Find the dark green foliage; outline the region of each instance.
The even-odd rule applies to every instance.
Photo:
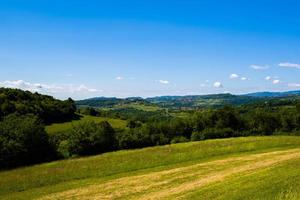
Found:
[[[26,115],[22,116],[14,115],[8,115],[0,124],[0,168],[5,168],[36,163],[44,161],[49,160],[53,154],[53,151],[49,143],[48,136],[45,130],[43,125],[39,122],[38,118],[32,115]]]
[[[208,139],[225,138],[236,136],[239,134],[235,134],[235,132],[230,128],[207,128],[200,132],[194,132],[191,137],[192,142],[193,141],[196,141]]]
[[[59,145],[59,149],[61,154],[66,154],[67,148],[70,155],[89,155],[94,154],[101,153],[113,150],[115,147],[115,131],[108,122],[102,122],[98,123],[92,122],[81,123],[79,126],[74,127],[67,140],[62,141]]]
[[[179,137],[175,137],[171,140],[171,144],[180,143],[188,142],[189,140],[186,138],[182,136],[177,136]]]
[[[257,111],[253,113],[251,117],[252,119],[250,122],[250,127],[252,127],[251,129],[254,133],[258,133],[264,135],[271,135],[274,131],[280,127],[280,122],[276,114],[267,112],[261,110],[257,110]]]
[[[142,124],[141,123],[137,121],[129,120],[127,124],[127,127],[133,129],[131,128],[136,128],[142,126]]]
[[[149,129],[148,129],[145,127],[141,127],[137,128],[126,130],[118,134],[118,137],[117,137],[119,148],[123,149],[138,148],[149,146],[152,146],[151,138],[150,136]]]
[[[90,107],[87,107],[79,109],[80,114],[88,115],[93,116],[100,116],[99,110],[98,112],[95,108]]]
[[[24,91],[15,89],[0,88],[0,118],[14,113],[21,115],[32,114],[36,115],[45,123],[61,122],[70,120],[76,117],[75,113],[76,109],[75,102],[71,99],[64,101],[57,100],[50,96],[38,94],[39,93],[32,93],[28,91]]]
[[[191,136],[191,141],[200,141],[205,139],[205,137],[203,133],[201,132],[193,132]]]

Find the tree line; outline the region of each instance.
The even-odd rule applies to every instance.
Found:
[[[28,91],[19,90],[19,89],[0,88],[0,119],[11,114],[16,114],[21,115],[32,114],[37,116],[41,120],[45,123],[48,124],[56,122],[60,122],[69,121],[78,117],[75,113],[76,111],[76,106],[74,101],[70,98],[64,101],[58,100],[50,96],[44,95],[37,93],[32,93]]]

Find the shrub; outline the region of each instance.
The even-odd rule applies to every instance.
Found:
[[[193,132],[191,136],[191,141],[200,141],[205,139],[205,137],[203,133],[201,132]]]
[[[139,148],[142,147],[151,146],[152,144],[149,134],[149,132],[147,128],[143,127],[138,127],[140,128],[128,129],[130,130],[125,130],[119,134],[117,138],[120,150],[121,149]]]
[[[69,158],[71,155],[70,149],[70,145],[68,140],[64,140],[60,142],[57,148],[57,153],[60,158]]]
[[[235,134],[233,130],[230,128],[207,128],[200,132],[194,132],[191,137],[191,140],[194,141],[198,141],[206,139],[224,138],[233,137],[238,135],[239,134]]]
[[[190,141],[186,138],[182,136],[177,136],[179,137],[174,137],[171,141],[172,144],[179,143],[187,142]]]
[[[68,139],[68,143],[62,143],[59,145],[61,150],[69,149],[69,155],[89,155],[94,154],[101,153],[113,150],[115,147],[115,131],[107,121],[103,122],[97,123],[93,122],[86,122],[74,127],[70,134]],[[66,155],[66,152],[63,153]]]
[[[232,137],[234,134],[233,130],[230,128],[207,128],[209,129],[204,129],[202,132],[204,136],[205,139],[210,139],[221,138],[225,138]]]
[[[13,167],[30,164],[37,163],[44,161],[50,160],[54,153],[54,152],[49,143],[47,134],[44,127],[40,122],[36,116],[30,115],[19,116],[14,114],[6,117],[4,119],[0,124],[0,168],[6,168]]]
[[[162,145],[169,144],[170,142],[169,138],[168,138],[162,133],[158,133],[154,134],[151,134],[150,139],[151,139],[151,143],[154,145]]]

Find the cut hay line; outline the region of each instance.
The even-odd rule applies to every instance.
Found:
[[[224,181],[225,180],[233,175],[253,173],[256,171],[270,167],[292,159],[300,158],[300,148],[297,149],[271,152],[239,157],[225,159],[198,164],[196,164],[189,166],[156,172],[152,172],[142,175],[126,177],[113,180],[100,184],[91,185],[78,189],[74,189],[48,195],[41,198],[42,199],[167,199],[180,198],[189,192],[216,182]]]

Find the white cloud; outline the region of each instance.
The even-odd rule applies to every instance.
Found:
[[[268,81],[272,79],[272,77],[270,76],[266,76],[265,79],[266,80]]]
[[[0,87],[13,88],[31,91],[32,92],[37,92],[41,93],[54,95],[59,94],[64,94],[68,95],[73,94],[85,94],[89,93],[102,92],[102,90],[94,89],[95,88],[90,88],[83,84],[79,85],[66,84],[64,85],[59,85],[51,84],[53,85],[37,83],[32,83],[21,80],[11,81],[7,80],[7,81],[0,82]]]
[[[295,68],[300,69],[300,64],[293,63],[287,62],[283,63],[279,63],[279,66],[282,67],[291,68]]]
[[[159,83],[164,84],[168,84],[171,83],[167,80],[159,80]]]
[[[269,68],[269,66],[267,65],[258,65],[252,64],[254,65],[250,65],[250,69],[251,68],[255,70],[265,70]]]
[[[235,79],[239,78],[239,75],[232,73],[234,74],[231,74],[229,78],[231,79]]]
[[[20,89],[27,90],[34,92],[36,92],[42,89],[43,87],[43,85],[41,84],[37,84],[39,83],[33,84],[22,80],[10,81],[9,80],[7,81],[0,82],[0,85],[1,87],[14,88]]]
[[[278,84],[282,82],[280,81],[278,76],[272,76],[274,77],[270,76],[266,76],[265,79],[266,81],[270,81],[274,84]]]
[[[121,76],[119,76],[114,79],[119,80],[123,80],[125,78]]]
[[[229,78],[232,79],[239,79],[243,81],[250,80],[246,77],[240,77],[240,75],[234,73],[230,75]]]
[[[213,87],[218,88],[222,88],[223,87],[222,83],[217,81],[218,82],[214,82]]]
[[[74,92],[98,92],[99,90],[91,88],[89,88],[86,86],[82,84],[78,86],[73,87],[75,86],[71,86],[71,91]]]
[[[300,89],[300,83],[290,83],[289,82],[288,87],[297,87],[298,88],[299,87]]]

